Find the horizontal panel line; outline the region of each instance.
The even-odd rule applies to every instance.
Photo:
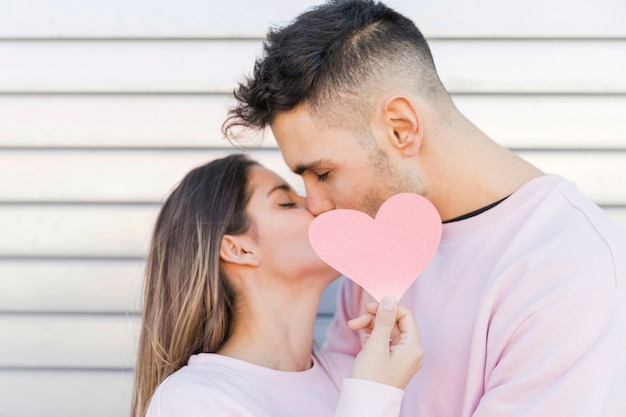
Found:
[[[51,264],[59,264],[61,266],[66,266],[70,265],[87,267],[88,266],[106,265],[111,266],[130,266],[128,265],[135,267],[145,262],[145,258],[129,259],[115,259],[111,258],[107,259],[103,258],[72,257],[68,256],[51,258],[52,257],[40,256],[36,256],[16,258],[0,257],[0,268],[7,265],[13,267],[17,266],[28,267],[37,266],[37,264],[44,264],[47,266]]]
[[[472,41],[483,41],[487,43],[493,42],[508,41],[516,42],[519,41],[544,42],[548,41],[571,42],[584,42],[589,41],[593,42],[602,41],[616,42],[626,41],[626,31],[625,33],[616,35],[605,35],[595,34],[587,36],[561,34],[563,35],[547,35],[543,34],[535,35],[522,35],[518,36],[512,35],[484,34],[486,35],[472,35],[464,36],[461,34],[447,36],[443,35],[429,36],[425,35],[427,41],[452,41],[457,42]]]
[[[597,205],[603,210],[626,210],[626,205],[618,204],[600,204],[602,205]]]
[[[279,149],[275,146],[271,147],[235,147],[234,145],[228,146],[161,146],[131,146],[127,147],[121,146],[71,146],[66,145],[56,146],[4,146],[0,145],[0,152],[5,151],[9,151],[28,152],[33,150],[54,152],[65,151],[77,151],[81,152],[85,151],[90,152],[96,151],[131,152],[142,152],[146,151],[153,152],[173,152],[206,151],[210,152],[239,151],[273,151]]]
[[[272,152],[272,153],[278,149],[277,147],[255,147],[249,146],[243,147],[236,147],[232,145],[225,144],[225,146],[196,148],[198,147],[176,147],[172,146],[168,147],[140,147],[134,146],[130,147],[110,146],[96,146],[92,147],[84,146],[56,146],[36,147],[14,146],[0,146],[0,151],[30,152],[35,149],[39,151],[43,150],[49,152],[87,152],[102,151],[118,153],[119,152],[147,152],[151,153],[172,152],[191,152],[205,151],[214,153],[223,152],[235,152],[255,151],[255,153]]]
[[[137,319],[141,317],[141,311],[137,310],[127,311],[89,311],[75,310],[71,311],[49,310],[0,310],[0,318],[5,319],[8,317],[24,317],[45,316],[46,318],[57,317],[96,317],[127,318]],[[333,317],[333,312],[318,312],[316,318],[329,319]]]
[[[211,35],[201,36],[155,36],[153,37],[147,36],[71,36],[52,36],[48,37],[36,36],[31,37],[19,36],[14,37],[8,36],[0,36],[0,43],[4,42],[8,43],[15,42],[23,43],[32,42],[58,42],[62,43],[85,42],[113,42],[115,43],[132,42],[208,42],[214,41],[221,42],[239,42],[262,41],[266,38],[263,36],[215,36]],[[606,38],[598,38],[602,40]]]
[[[0,377],[2,372],[48,372],[71,373],[90,373],[94,372],[103,373],[130,373],[134,372],[134,368],[124,367],[116,368],[94,367],[34,367],[12,366],[0,366]]]
[[[6,146],[0,145],[0,155],[4,152],[76,152],[178,152],[209,152],[213,153],[222,152],[241,152],[245,153],[276,152],[280,149],[273,142],[271,145],[263,144],[266,142],[255,143],[248,145],[244,144],[230,147],[188,146],[183,147],[167,146],[131,146],[127,147],[121,146],[80,146],[66,145],[52,146],[48,145],[44,146],[37,145],[27,146]],[[622,147],[616,147],[614,143],[609,147],[589,146],[572,148],[560,146],[530,147],[525,148],[517,146],[510,146],[506,149],[516,152],[574,153],[595,153],[622,152],[626,151],[626,139]],[[503,137],[498,140],[502,141]]]
[[[449,91],[450,95],[454,98],[454,96],[461,96],[465,97],[469,96],[486,97],[500,97],[504,96],[515,97],[560,97],[572,98],[577,97],[585,98],[596,97],[626,97],[626,91],[619,91],[616,90],[612,91],[570,91],[566,92],[560,91],[481,91]]]
[[[127,96],[132,97],[141,96],[156,97],[161,96],[165,97],[180,96],[198,96],[231,98],[233,93],[224,91],[138,91],[62,91],[58,91],[24,91],[20,92],[8,91],[0,91],[0,97],[23,96],[62,97],[121,96]],[[602,97],[626,96],[626,92],[605,91],[599,92],[535,92],[492,92],[488,91],[480,92],[474,92],[460,91],[458,92],[450,91],[451,96],[461,96],[465,97],[469,96],[486,97],[493,96],[497,97],[504,96],[517,97],[538,96],[543,98],[552,96],[557,97],[566,97],[579,96],[582,98],[586,98],[595,96]]]
[[[69,91],[58,90],[54,91],[0,91],[0,97],[7,96],[151,96],[149,97],[158,96],[231,96],[230,91],[204,91],[200,90],[196,91],[160,91],[142,90],[106,91]]]
[[[92,147],[86,146],[61,145],[57,146],[43,145],[34,144],[31,146],[22,146],[0,145],[0,154],[4,151],[16,151],[23,152],[34,151],[39,152],[43,151],[47,152],[66,151],[85,151],[89,152],[94,151],[107,151],[151,152],[155,151],[182,152],[196,151],[209,152],[224,152],[277,151],[278,147],[274,144],[270,145],[263,145],[263,142],[258,145],[241,145],[226,147],[219,146],[219,147],[201,145],[180,147],[170,146],[131,146],[127,147],[123,146],[101,146],[97,145]],[[598,148],[589,148],[593,150]]]
[[[194,152],[198,151],[219,153],[217,152],[249,152],[253,151],[256,153],[278,151],[278,147],[274,145],[270,146],[252,145],[212,146],[186,146],[182,147],[170,146],[131,146],[127,147],[121,146],[73,146],[69,145],[51,146],[40,146],[36,145],[30,146],[4,146],[0,145],[0,152],[5,151],[28,152],[39,152],[43,151],[48,152],[95,152],[99,151],[110,152],[147,152],[151,153],[168,152]],[[558,146],[550,147],[508,147],[508,149],[517,152],[544,152],[549,153],[556,152],[583,153],[593,153],[622,152],[626,151],[626,141],[623,148],[615,147],[590,147],[578,146],[574,148]]]
[[[43,310],[30,311],[10,310],[0,310],[0,318],[5,319],[8,317],[22,317],[45,316],[46,318],[57,317],[105,317],[119,318],[122,317],[133,318],[133,319],[141,317],[141,313],[135,310],[126,312],[124,311],[71,311]]]
[[[30,206],[28,207],[49,206],[58,207],[69,206],[90,207],[94,206],[111,207],[140,207],[157,208],[161,206],[161,202],[116,201],[105,201],[101,202],[93,201],[73,201],[69,200],[63,201],[47,201],[43,200],[35,201],[19,201],[15,200],[13,201],[0,201],[0,208],[4,206],[12,207],[15,206]]]
[[[33,262],[39,261],[46,262],[50,261],[69,262],[100,262],[98,261],[117,262],[130,261],[145,262],[146,257],[136,256],[97,256],[89,255],[91,256],[69,255],[18,255],[4,254],[0,256],[0,262],[20,262],[24,261]]]
[[[230,95],[232,90],[207,90],[187,91],[165,90],[111,90],[104,90],[72,91],[63,90],[43,91],[4,91],[0,90],[0,97],[5,96],[118,96],[219,96]],[[621,97],[626,96],[626,90],[598,91],[582,91],[578,90],[563,92],[565,91],[516,91],[510,90],[508,91],[454,90],[447,91],[453,96],[495,96],[538,97]]]
[[[26,317],[43,316],[47,318],[56,317],[96,317],[127,318],[137,319],[141,317],[141,311],[137,310],[127,311],[89,311],[75,310],[71,311],[49,310],[0,310],[0,318],[4,319],[12,317]],[[329,319],[333,318],[333,312],[318,312],[316,319]]]
[[[225,42],[265,41],[265,33],[257,36],[252,35],[232,36],[234,35],[221,36],[217,34],[208,34],[206,35],[147,36],[130,36],[126,35],[114,36],[86,36],[82,35],[50,36],[0,36],[0,42],[87,42],[208,42],[212,41]],[[507,41],[535,41],[539,42],[550,41],[576,42],[587,41],[626,41],[626,33],[607,35],[596,34],[585,36],[574,34],[560,34],[548,35],[544,34],[532,35],[500,35],[496,33],[480,35],[470,34],[466,36],[462,34],[446,35],[431,35],[425,34],[425,38],[429,41],[449,41],[453,42],[476,41],[494,42]]]
[[[626,152],[626,142],[624,148],[615,148],[611,147],[601,148],[587,148],[581,147],[571,148],[561,147],[545,148],[531,147],[525,148],[509,147],[508,149],[516,152],[531,153],[544,153],[548,154],[553,153],[586,154],[611,153],[622,153]]]
[[[91,200],[87,201],[71,200],[0,200],[0,208],[4,207],[21,206],[48,206],[52,207],[71,206],[80,206],[84,207],[99,206],[103,208],[115,207],[115,206],[132,208],[133,206],[140,207],[149,207],[158,208],[164,201],[167,196],[165,194],[161,200],[129,201],[110,200],[104,201]]]
[[[58,207],[100,207],[104,208],[117,207],[144,207],[158,209],[162,203],[158,202],[113,202],[115,201],[98,202],[88,201],[90,202],[78,201],[14,201],[6,202],[0,201],[0,208],[5,207]],[[619,204],[613,204],[607,203],[600,206],[604,208],[626,208],[626,206]],[[2,255],[0,255],[0,259],[4,259]],[[96,259],[103,259],[101,258],[93,258]],[[119,258],[122,259],[128,259],[126,258]]]

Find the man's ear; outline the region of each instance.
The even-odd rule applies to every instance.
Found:
[[[386,103],[383,110],[383,116],[389,138],[393,147],[399,150],[406,156],[414,156],[419,150],[422,143],[424,131],[419,114],[414,104],[409,99],[399,96],[390,99]]]
[[[260,265],[260,260],[256,253],[256,247],[252,242],[248,236],[242,235],[235,236],[231,235],[224,235],[220,247],[220,258],[222,261],[240,265],[252,266],[256,267]]]

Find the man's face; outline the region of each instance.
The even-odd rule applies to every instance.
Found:
[[[348,208],[362,211],[374,217],[381,204],[388,198],[400,192],[415,192],[410,175],[401,169],[400,162],[390,156],[378,142],[385,143],[384,139],[380,142],[372,132],[358,134],[353,130],[342,127],[330,127],[319,118],[311,114],[306,106],[302,105],[292,111],[279,114],[271,125],[272,130],[285,161],[291,170],[303,178],[307,194],[307,207],[311,213],[317,216],[323,212],[338,208]]]

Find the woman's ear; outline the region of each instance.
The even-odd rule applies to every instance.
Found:
[[[391,99],[386,103],[383,111],[384,121],[386,124],[389,138],[393,147],[399,150],[406,156],[415,156],[421,147],[424,131],[419,114],[415,106],[409,99],[399,96]]]
[[[244,235],[232,236],[234,235],[225,235],[223,236],[220,248],[220,257],[222,261],[234,264],[256,267],[260,265],[260,260],[257,255],[255,246],[248,236]]]

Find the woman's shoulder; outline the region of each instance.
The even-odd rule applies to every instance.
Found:
[[[225,408],[239,407],[238,395],[235,389],[237,384],[236,375],[228,372],[228,367],[221,364],[220,355],[202,354],[202,357],[195,356],[190,359],[189,364],[168,377],[159,385],[152,398],[146,417],[165,417],[181,415],[190,416],[203,416],[210,414],[212,410],[219,411]]]
[[[316,364],[308,370],[297,372],[279,371],[221,355],[211,354],[201,354],[192,356],[187,365],[171,375],[159,385],[152,398],[147,417],[200,416],[251,416],[294,415],[294,410],[309,410],[304,415],[325,415],[329,409],[334,407],[338,398],[338,389],[341,385],[341,380],[347,376],[353,358],[341,354],[323,353],[314,360]]]

